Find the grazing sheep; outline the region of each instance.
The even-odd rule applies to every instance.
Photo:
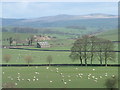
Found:
[[[46,69],[49,69],[49,67],[46,67]]]
[[[30,79],[27,79],[27,81],[30,81]]]
[[[58,68],[55,69],[58,70]]]
[[[14,84],[17,85],[17,83]]]
[[[67,82],[64,82],[64,84],[67,84]]]
[[[90,79],[90,77],[87,78]]]
[[[83,75],[82,72],[81,75]]]
[[[35,72],[36,75],[38,72]]]
[[[94,78],[97,80],[99,78]]]
[[[115,78],[115,75],[112,75],[112,78]]]
[[[78,70],[78,68],[75,69]]]
[[[51,84],[53,81],[50,81]]]
[[[60,73],[61,76],[63,73]]]
[[[109,75],[106,74],[105,76],[107,77]]]
[[[79,77],[82,78],[82,76]]]
[[[20,81],[20,79],[17,79],[17,81]]]
[[[78,77],[78,75],[75,76]]]
[[[95,78],[95,76],[92,76],[92,78]]]
[[[35,79],[32,80],[35,81]]]
[[[60,71],[55,71],[58,73]]]

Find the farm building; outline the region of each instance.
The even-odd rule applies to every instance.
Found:
[[[37,48],[45,48],[50,47],[50,44],[47,42],[37,42]]]
[[[33,36],[33,37],[35,41],[39,41],[46,40],[50,40],[53,39],[48,36],[36,35]]]

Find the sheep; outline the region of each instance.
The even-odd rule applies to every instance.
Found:
[[[35,81],[35,79],[32,80]]]
[[[27,81],[30,81],[30,79],[27,79]]]
[[[67,84],[67,82],[64,82],[64,84]]]
[[[98,77],[101,78],[102,78],[102,76]]]
[[[14,84],[17,85],[17,83]]]
[[[49,69],[49,67],[46,67],[46,69]]]
[[[50,81],[51,84],[53,81]]]

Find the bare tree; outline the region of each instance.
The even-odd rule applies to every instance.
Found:
[[[4,55],[3,58],[4,60],[7,64],[8,67],[8,63],[11,59],[11,55]]]
[[[71,54],[69,56],[73,61],[79,59],[82,67],[83,61],[83,54],[82,49],[83,47],[81,43],[82,43],[82,39],[77,39],[79,40],[76,40],[72,48],[71,49]]]
[[[73,60],[79,59],[81,63],[81,66],[84,60],[86,67],[89,59],[91,63],[92,66],[94,58],[98,57],[98,61],[99,60],[101,65],[103,64],[103,60],[104,60],[107,67],[107,62],[111,60],[114,61],[115,61],[115,55],[116,57],[114,50],[114,43],[108,40],[103,39],[95,37],[96,36],[90,36],[86,35],[84,36],[79,39],[77,39],[74,43],[72,48],[71,49],[71,54],[68,56]]]
[[[25,58],[24,58],[26,62],[28,65],[28,67],[31,61],[32,63],[32,56],[25,56]]]
[[[89,56],[90,58],[89,54],[90,53],[86,51],[89,51],[90,48],[89,39],[90,41],[89,36],[86,35],[81,38],[75,41],[75,42],[72,48],[71,47],[71,51],[70,58],[74,60],[79,59],[81,63],[81,66],[83,64],[83,60],[84,60],[86,67],[87,65],[87,63]]]
[[[100,62],[100,65],[104,64],[103,63],[104,57],[103,52],[104,54],[104,48],[103,50],[104,44],[103,42],[105,42],[105,40],[100,38],[97,38],[96,45],[96,51],[99,51],[95,53],[97,53],[97,56],[96,56]]]
[[[82,43],[83,49],[82,47],[83,51],[83,56],[85,64],[86,67],[87,65],[88,60],[90,57],[90,53],[88,51],[90,50],[90,46],[89,41],[90,43],[90,37],[87,35],[83,36],[82,39],[83,39],[81,45]]]
[[[97,47],[96,43],[98,39],[97,38],[96,36],[91,36],[90,39],[90,57],[91,65],[92,65],[94,57],[96,55],[96,51],[95,53]]]
[[[107,62],[111,60],[111,61],[115,61],[116,55],[115,51],[114,53],[114,47],[115,49],[114,43],[108,40],[105,40],[103,50],[104,48],[104,54],[103,52],[104,56],[105,64],[107,67]]]
[[[49,57],[48,55],[46,59],[49,64],[49,67],[53,59],[51,55],[49,55]]]

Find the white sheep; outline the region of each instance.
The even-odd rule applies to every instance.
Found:
[[[50,81],[51,84],[53,81]]]

